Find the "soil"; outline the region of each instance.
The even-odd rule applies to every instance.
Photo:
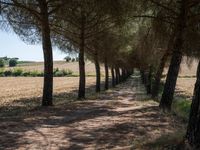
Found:
[[[144,87],[142,86],[138,77],[132,77],[122,84],[121,84],[115,88],[99,94],[97,99],[80,101],[73,102],[46,108],[39,107],[32,110],[23,115],[17,115],[13,117],[4,117],[0,118],[0,149],[18,149],[23,150],[27,149],[40,150],[60,150],[65,149],[78,150],[87,149],[85,150],[104,149],[120,149],[118,150],[139,149],[136,145],[153,141],[165,134],[172,133],[182,127],[177,119],[170,115],[166,115],[159,110],[158,103],[149,99],[145,92]]]

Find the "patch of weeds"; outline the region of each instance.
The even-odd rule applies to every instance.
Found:
[[[94,93],[96,94],[91,94],[87,96],[87,99],[91,100],[95,100],[98,99],[98,98],[100,94],[98,93]]]
[[[4,68],[0,68],[0,77],[4,77]]]
[[[14,68],[14,70],[12,72],[12,76],[22,76],[23,74],[23,70],[20,68]]]
[[[129,149],[133,150],[138,149],[139,150],[143,149],[143,144],[145,143],[141,142],[145,139],[141,140],[134,140],[131,144],[131,148]]]
[[[178,99],[174,100],[174,101],[172,105],[172,111],[179,117],[185,121],[188,121],[189,117],[190,109],[191,105],[191,101],[184,99]]]
[[[59,68],[55,68],[53,72],[54,77],[61,77],[66,76],[70,76],[74,73],[70,70],[68,69],[63,69],[59,70]]]
[[[180,130],[173,133],[169,133],[164,135],[162,135],[160,137],[153,141],[149,142],[145,144],[144,144],[142,149],[155,150],[176,150],[179,144],[183,142],[185,133],[184,130]]]

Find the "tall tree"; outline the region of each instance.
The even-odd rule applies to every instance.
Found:
[[[199,149],[200,147],[200,63],[198,64],[197,75],[197,79],[195,84],[194,95],[192,100],[191,109],[190,113],[188,126],[187,129],[186,138],[193,149]]]
[[[164,89],[160,103],[160,107],[164,110],[170,111],[171,109],[172,102],[176,84],[177,79],[179,71],[183,53],[184,35],[185,30],[187,22],[188,10],[188,1],[186,0],[182,0],[181,2],[180,0],[179,13],[175,29],[176,33],[173,50],[172,55],[172,57],[168,72]]]
[[[18,34],[24,41],[28,41],[30,43],[36,43],[40,41],[42,41],[44,60],[44,84],[43,89],[42,106],[49,106],[53,105],[52,99],[53,89],[53,62],[52,49],[51,36],[50,23],[57,9],[63,5],[56,0],[55,1],[39,0],[29,0],[31,1],[23,0],[3,0],[5,1],[1,1],[1,5],[6,7],[3,12],[14,32]]]
[[[99,34],[107,30],[113,28],[117,24],[123,22],[118,20],[121,12],[125,12],[117,9],[120,5],[125,3],[120,1],[115,2],[112,0],[101,0],[103,1],[95,0],[73,0],[68,2],[62,1],[65,3],[64,8],[61,12],[57,17],[60,18],[57,25],[54,30],[57,35],[56,40],[57,45],[64,45],[68,42],[72,43],[72,45],[78,49],[79,55],[79,68],[80,76],[79,89],[78,98],[80,99],[85,98],[85,66],[84,57],[87,52],[88,48],[88,42],[90,41]],[[116,14],[118,14],[116,18]]]

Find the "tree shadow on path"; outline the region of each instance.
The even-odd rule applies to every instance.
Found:
[[[155,139],[164,133],[174,132],[178,126],[178,122],[174,119],[161,113],[158,108],[157,103],[152,101],[141,101],[134,98],[138,98],[137,91],[139,89],[134,87],[139,85],[139,78],[130,78],[128,81],[107,92],[99,94],[96,99],[81,101],[77,101],[67,102],[66,98],[63,98],[57,95],[62,100],[58,101],[56,106],[45,108],[40,107],[32,109],[27,109],[27,111],[21,113],[17,112],[15,116],[13,112],[8,117],[1,115],[0,122],[0,149],[74,149],[131,149],[134,145],[136,141],[144,139],[149,140]],[[69,93],[72,97],[75,93]],[[1,108],[2,112],[6,108]]]

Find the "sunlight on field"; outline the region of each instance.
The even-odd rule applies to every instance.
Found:
[[[2,88],[0,88],[0,103],[3,104],[11,103],[12,101],[19,100],[23,98],[41,97],[42,96],[43,78],[37,77],[1,77],[0,79],[0,83]],[[67,92],[78,89],[79,78],[77,77],[55,77],[54,80],[54,94],[57,94]],[[87,86],[89,86],[95,83],[95,78],[93,77],[87,77],[86,82],[87,82]]]
[[[177,91],[181,92],[183,94],[190,96],[192,96],[196,80],[196,78],[178,78],[177,83],[177,88],[178,90]]]
[[[74,72],[72,73],[78,75],[79,73],[79,69],[78,62],[68,62],[68,63],[64,61],[54,61],[54,68],[64,69],[68,69]],[[20,64],[16,67],[14,67],[11,69],[16,68],[20,68],[24,70],[31,71],[43,71],[44,67],[44,66],[43,62],[37,62],[33,63],[30,63]],[[87,61],[86,63],[85,61],[85,66],[87,76],[88,75],[95,75],[95,67],[93,63],[89,61]],[[103,74],[103,67],[101,69]],[[10,69],[8,66],[7,69]]]

